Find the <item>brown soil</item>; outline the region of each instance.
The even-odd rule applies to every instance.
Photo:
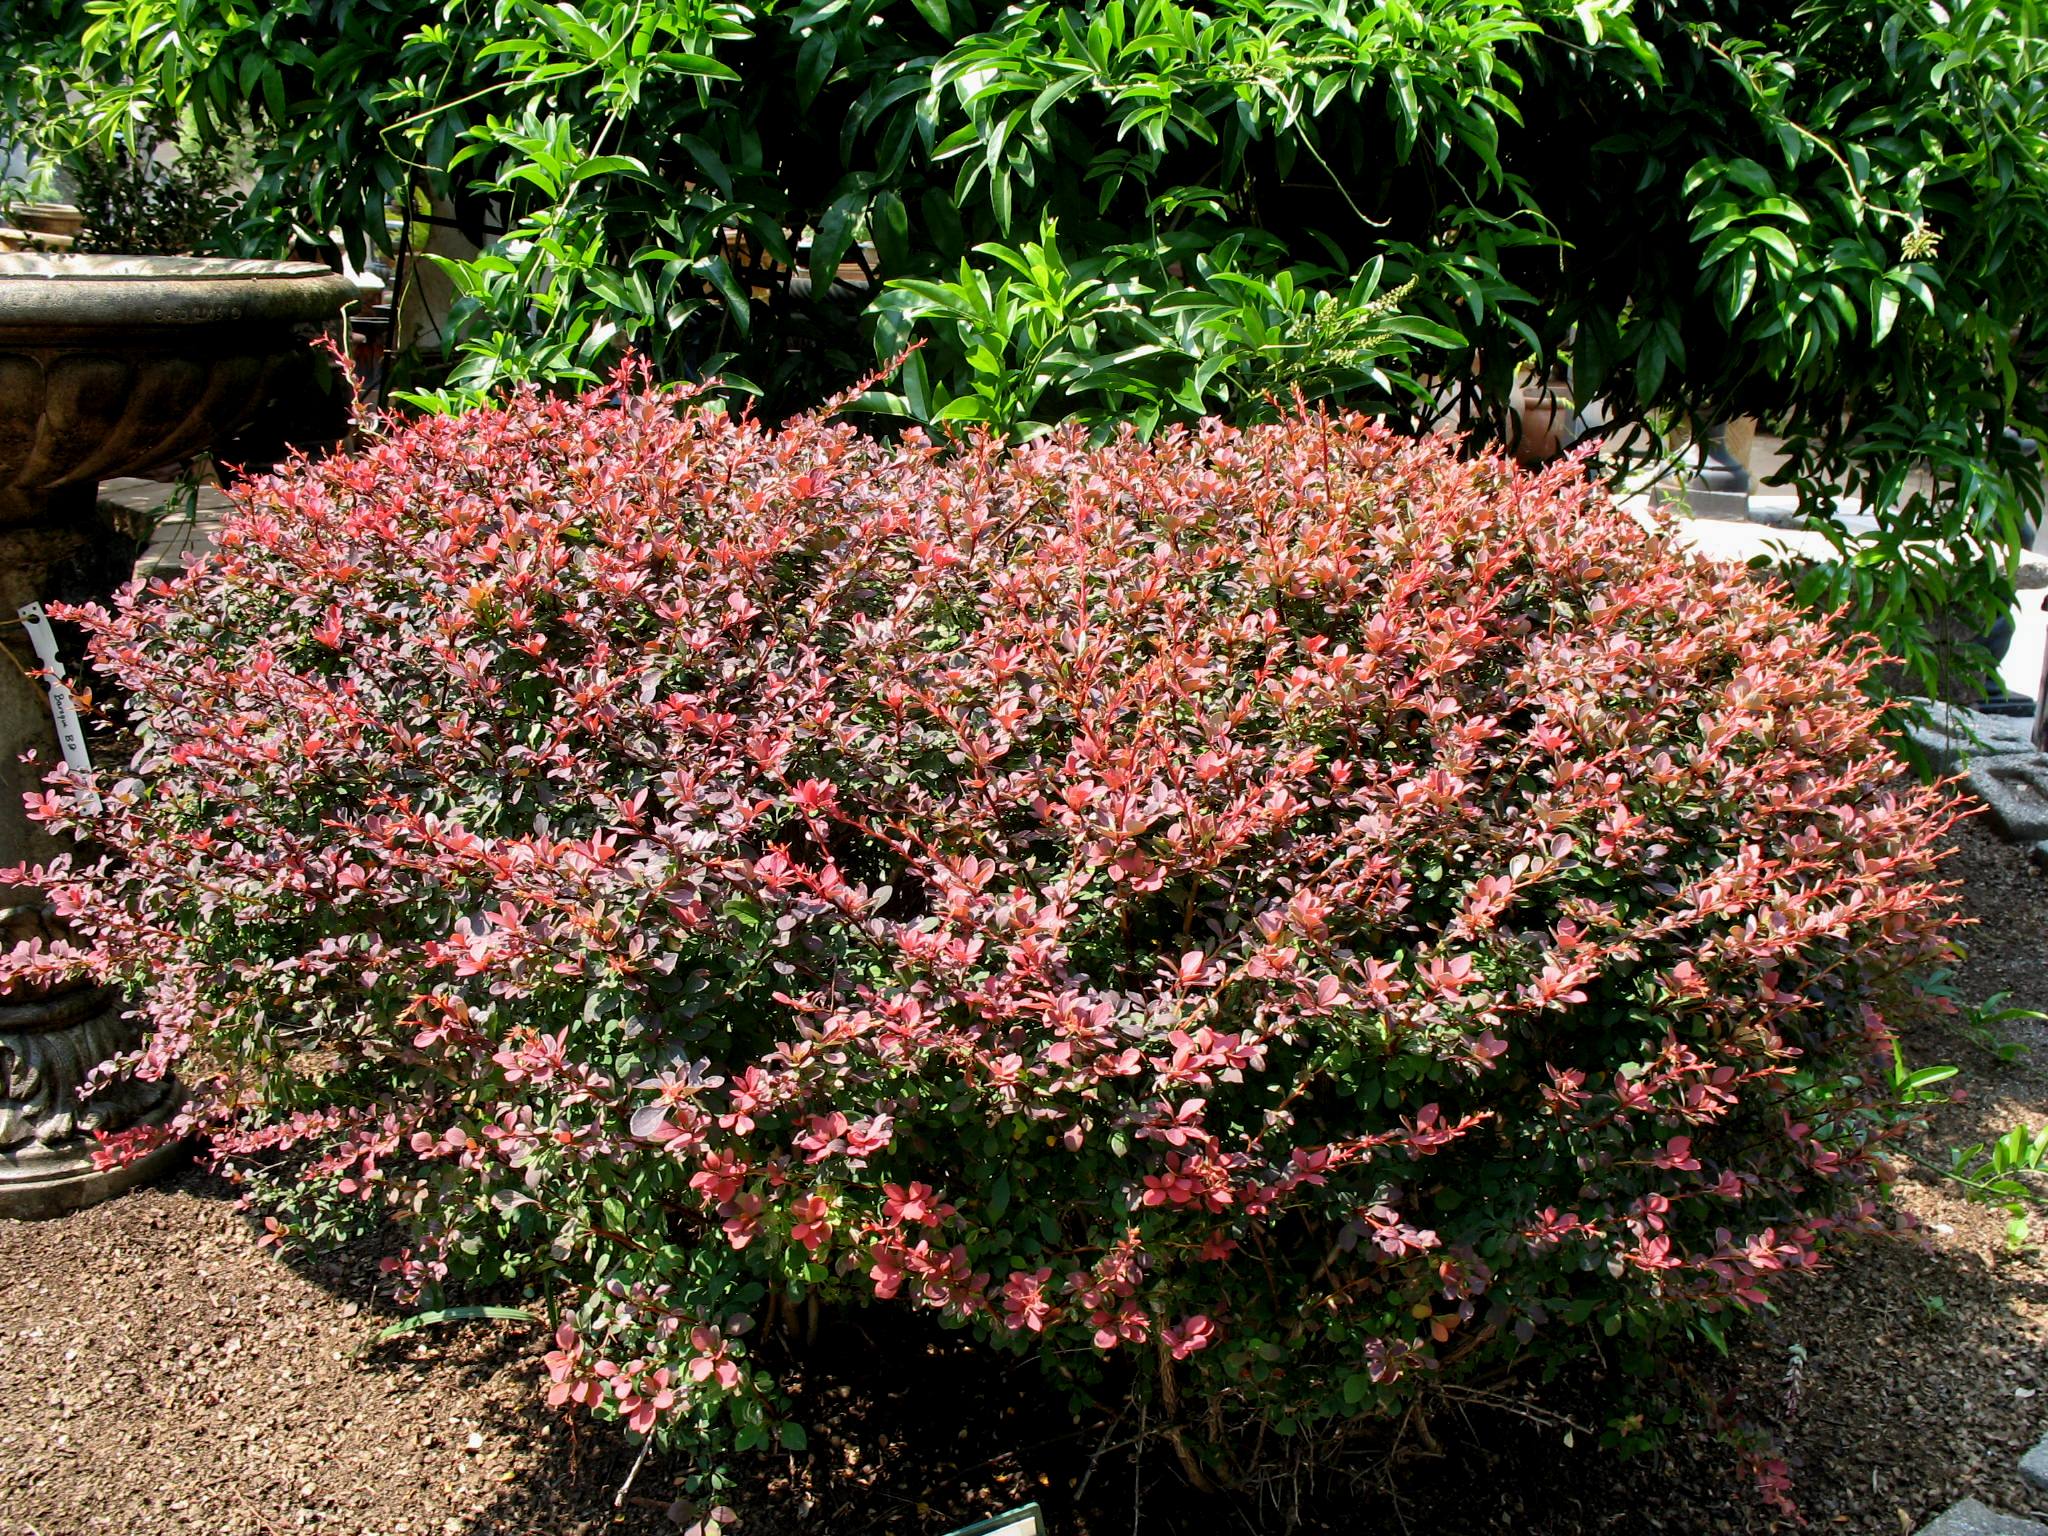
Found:
[[[295,1267],[264,1249],[222,1185],[193,1172],[56,1223],[0,1224],[0,1536],[241,1536],[314,1530],[344,1536],[551,1536],[603,1532],[675,1533],[676,1468],[650,1461],[615,1508],[632,1461],[613,1433],[557,1419],[539,1407],[536,1333],[501,1324],[432,1328],[377,1346],[389,1318],[364,1252]],[[1902,1536],[1966,1493],[2014,1512],[2048,1513],[2015,1476],[2014,1460],[2048,1428],[2048,1263],[2007,1249],[2003,1214],[1964,1202],[1938,1179],[1912,1175],[1898,1195],[1921,1235],[1860,1245],[1736,1338],[1730,1358],[1674,1359],[1673,1370],[1713,1394],[1734,1394],[1781,1446],[1809,1529]],[[1131,1445],[1136,1425],[1077,1420],[1028,1365],[970,1353],[952,1336],[873,1314],[833,1326],[791,1373],[811,1450],[755,1459],[736,1495],[746,1536],[807,1532],[933,1533],[1035,1499],[1061,1535],[1279,1530],[1277,1498],[1235,1503],[1191,1495],[1158,1445]],[[1612,1413],[1611,1389],[1592,1375],[1494,1403],[1469,1403],[1437,1416],[1429,1450],[1415,1433],[1362,1458],[1354,1486],[1309,1490],[1294,1511],[1309,1530],[1551,1533],[1656,1531],[1686,1536],[1792,1528],[1757,1502],[1728,1447],[1680,1432],[1660,1451],[1624,1460],[1524,1408],[1529,1401],[1595,1431]],[[1977,927],[1957,990],[2048,1011],[2048,884],[2011,849],[1965,827],[1953,867]],[[2048,1115],[2048,1031],[2030,1020],[2005,1027],[2020,1055],[1956,1027],[1914,1040],[1915,1061],[1956,1061],[1970,1096],[1938,1112],[1924,1157]]]

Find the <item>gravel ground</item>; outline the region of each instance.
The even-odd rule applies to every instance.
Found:
[[[222,1186],[191,1169],[162,1186],[53,1223],[0,1224],[0,1536],[253,1536],[311,1530],[345,1536],[560,1536],[604,1532],[675,1533],[673,1469],[650,1462],[615,1508],[630,1462],[614,1437],[539,1409],[538,1334],[501,1323],[428,1330],[377,1346],[387,1320],[369,1253],[294,1265],[265,1250]],[[1728,1359],[1674,1361],[1674,1369],[1743,1400],[1777,1434],[1808,1529],[1904,1536],[1962,1494],[2048,1516],[2012,1470],[2017,1454],[2048,1430],[2048,1268],[2039,1252],[2009,1253],[2001,1216],[1958,1199],[1938,1181],[1914,1175],[1899,1190],[1918,1235],[1863,1244],[1745,1331]],[[738,1496],[745,1536],[808,1532],[933,1533],[1029,1499],[1040,1499],[1061,1536],[1277,1529],[1275,1512],[1192,1498],[1159,1455],[1135,1462],[1101,1423],[1080,1423],[1025,1370],[971,1358],[951,1335],[923,1332],[875,1314],[833,1326],[792,1373],[812,1451],[753,1462]],[[1309,1530],[1724,1533],[1793,1529],[1751,1498],[1727,1448],[1690,1439],[1625,1463],[1507,1406],[1469,1408],[1435,1425],[1436,1452],[1404,1444],[1357,1488],[1322,1492],[1296,1510]],[[1979,828],[1962,829],[1953,871],[1978,922],[1958,989],[2048,1010],[2048,882]],[[1969,1098],[1938,1113],[1924,1156],[2048,1114],[2048,1031],[2029,1021],[2007,1028],[2019,1055],[1952,1029],[1915,1038],[1914,1059],[1961,1064]],[[1545,1404],[1599,1418],[1601,1383],[1584,1379],[1547,1390]]]

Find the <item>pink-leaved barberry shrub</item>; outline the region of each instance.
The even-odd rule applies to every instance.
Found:
[[[1604,1347],[1644,1355],[1685,1325],[1755,1303],[1880,1207],[1892,1033],[1944,938],[1932,846],[1951,813],[1879,744],[1855,659],[1769,587],[1647,533],[1567,465],[1537,476],[1339,417],[1121,439],[880,443],[821,417],[769,430],[624,379],[606,391],[394,426],[362,451],[251,484],[204,567],[77,616],[134,719],[133,761],[86,777],[58,770],[37,811],[94,850],[37,875],[79,939],[12,953],[15,980],[86,966],[128,985],[151,1026],[141,1070],[180,1072],[214,1156],[270,1189],[279,1234],[317,1234],[354,1209],[402,1230],[401,1293],[521,1284],[550,1314],[549,1399],[685,1440],[759,1445],[779,1420],[754,1321],[799,1300],[928,1309],[1080,1381],[1131,1370],[1193,1458],[1227,1477],[1252,1427],[1331,1434],[1441,1383]]]

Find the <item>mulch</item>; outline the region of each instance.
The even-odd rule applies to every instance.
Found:
[[[448,1325],[376,1343],[394,1315],[376,1290],[374,1253],[289,1262],[264,1248],[224,1185],[191,1168],[162,1185],[55,1222],[0,1224],[0,1536],[251,1536],[310,1531],[346,1536],[576,1536],[679,1531],[678,1468],[649,1460],[619,1501],[633,1459],[614,1431],[554,1416],[540,1405],[539,1333],[507,1324]],[[1349,1481],[1234,1500],[1192,1494],[1161,1448],[1097,1417],[1078,1417],[1026,1362],[974,1353],[955,1336],[877,1311],[836,1319],[789,1369],[809,1450],[753,1458],[733,1495],[747,1536],[825,1532],[934,1533],[1033,1500],[1061,1536],[1281,1530],[1476,1533],[1660,1532],[1696,1536],[1795,1529],[1758,1500],[1729,1445],[1679,1431],[1659,1449],[1623,1459],[1597,1444],[1614,1400],[1598,1371],[1441,1412],[1429,1429],[1363,1448]],[[2048,1513],[2013,1471],[2018,1454],[2048,1431],[2048,1266],[2039,1250],[2009,1251],[2002,1217],[1916,1172],[1898,1190],[1912,1233],[1861,1243],[1732,1337],[1730,1355],[1674,1356],[1672,1377],[1741,1402],[1787,1460],[1806,1529],[1904,1536],[1965,1493],[2016,1513]],[[2048,880],[1974,824],[1959,831],[1953,866],[1975,927],[1957,991],[2048,1011]],[[1994,1039],[1949,1026],[1913,1038],[1914,1060],[1957,1062],[1969,1096],[1938,1111],[1919,1152],[1934,1162],[2015,1122],[2048,1120],[2048,1029],[2020,1020]]]

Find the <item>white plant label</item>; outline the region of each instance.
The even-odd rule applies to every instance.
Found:
[[[55,638],[42,604],[34,602],[20,606],[17,610],[37,656],[46,674],[50,704],[57,735],[66,763],[75,771],[88,771],[91,765],[74,699],[66,681]]]

